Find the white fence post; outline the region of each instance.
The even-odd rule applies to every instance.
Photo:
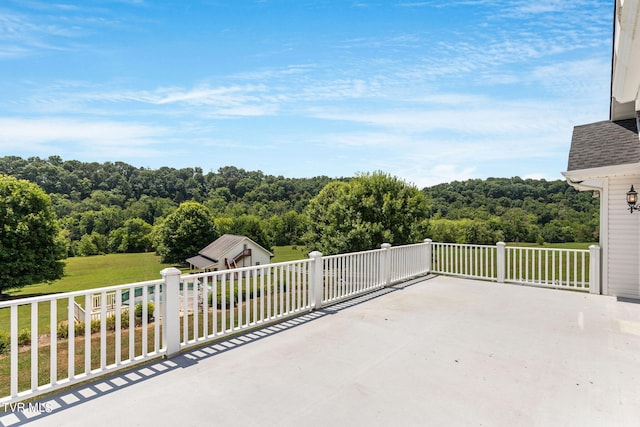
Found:
[[[165,298],[163,314],[163,336],[166,346],[166,356],[170,357],[179,353],[180,349],[180,311],[179,296],[180,278],[181,272],[176,268],[171,267],[165,269],[160,272],[164,280],[164,294]]]
[[[590,264],[589,269],[589,292],[593,294],[601,294],[600,264],[600,247],[596,245],[592,245],[588,247],[590,252],[589,260]]]
[[[384,286],[389,286],[391,283],[391,258],[390,249],[392,245],[388,243],[384,243],[380,246],[383,249],[381,262],[382,262],[381,269],[384,282]]]
[[[322,308],[323,288],[323,266],[322,253],[318,251],[314,251],[308,254],[312,261],[310,265],[310,279],[309,284],[310,304],[312,308],[316,310]]]
[[[506,268],[505,259],[505,248],[506,244],[503,242],[499,242],[496,244],[497,248],[497,258],[496,262],[497,272],[497,283],[505,283],[505,266]]]
[[[425,239],[424,242],[426,245],[426,271],[427,273],[431,273],[432,267],[432,239]]]

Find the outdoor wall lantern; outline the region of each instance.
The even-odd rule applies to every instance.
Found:
[[[638,193],[634,190],[634,186],[632,184],[630,189],[626,194],[626,199],[629,206],[629,210],[631,214],[635,210],[639,210],[640,208],[638,204]]]

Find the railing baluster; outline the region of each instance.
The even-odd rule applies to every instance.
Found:
[[[208,301],[209,293],[209,287],[208,283],[209,279],[209,275],[202,278],[202,287],[201,291],[202,299],[202,321],[203,325],[202,336],[202,340],[206,339],[210,336],[209,329],[209,305]]]
[[[115,338],[115,350],[114,355],[115,363],[118,367],[121,363],[121,338],[122,320],[121,316],[122,310],[122,291],[117,288],[115,298],[116,298],[115,305],[115,332],[114,330]]]
[[[283,271],[283,267],[279,266],[276,270],[276,275],[274,275],[275,285],[274,285],[277,291],[277,295],[275,307],[275,315],[277,318],[281,317],[282,312],[282,308],[284,304],[283,287],[284,289],[283,280],[284,275]]]
[[[285,314],[291,313],[291,303],[292,291],[291,274],[290,265],[287,264],[285,271]]]
[[[34,301],[31,305],[31,375],[31,390],[37,390],[38,386],[38,317],[38,303]]]
[[[10,360],[11,367],[10,392],[12,397],[17,396],[18,392],[18,304],[10,306],[10,332],[11,362]]]
[[[217,316],[218,309],[217,304],[218,282],[219,276],[214,276],[211,280],[211,294],[212,326],[211,335],[215,337],[218,333],[218,321]]]
[[[586,287],[585,284],[586,272],[585,267],[586,269],[585,257],[586,259],[586,253],[582,251],[581,256],[581,280],[580,284],[583,289]]]
[[[148,352],[148,287],[143,285],[142,290],[142,317],[141,321],[142,327],[142,347],[141,351],[143,357],[146,357]]]
[[[106,368],[106,358],[107,340],[106,333],[107,335],[106,320],[106,311],[107,309],[106,304],[102,304],[100,308],[100,369],[103,370]],[[101,301],[107,303],[106,291],[103,291],[101,295]]]
[[[240,290],[236,290],[235,275],[237,273],[230,273],[229,276],[229,293],[230,301],[229,305],[230,315],[230,327],[231,331],[234,331],[236,327],[236,320],[235,307],[236,303],[240,304],[240,298],[238,294]],[[238,297],[237,301],[236,299],[237,295]],[[240,307],[237,308],[240,309]]]
[[[272,280],[273,273],[273,269],[270,269],[269,273],[267,277],[267,289],[268,287],[267,296],[267,319],[272,319],[273,314],[272,309],[272,299],[274,290]]]
[[[237,283],[238,307],[237,311],[238,313],[238,320],[237,324],[239,328],[243,326],[243,279],[241,274],[239,274],[237,279]]]
[[[85,297],[85,317],[84,321],[85,323],[84,327],[85,353],[85,375],[91,373],[91,316],[92,312],[91,301],[91,295],[87,294]]]
[[[224,333],[227,331],[226,318],[226,310],[227,312],[226,303],[226,274],[221,275],[221,332]]]
[[[258,271],[259,270],[255,269],[253,271],[253,320],[252,324],[256,324],[261,319],[260,314],[258,311],[258,295],[260,296],[260,299],[262,299],[262,293],[258,294]]]
[[[68,366],[67,377],[72,380],[75,376],[75,319],[74,315],[75,311],[75,301],[74,297],[69,297],[68,300],[67,318],[68,350],[68,360],[67,364]]]
[[[129,318],[129,356],[128,360],[133,361],[135,357],[135,301],[135,289],[133,286],[129,288],[128,310]]]
[[[50,303],[50,362],[50,383],[54,386],[57,382],[57,315],[57,307],[58,299],[52,299]]]

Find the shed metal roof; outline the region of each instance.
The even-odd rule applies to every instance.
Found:
[[[274,256],[271,252],[257,244],[247,237],[229,234],[225,234],[204,248],[195,256],[186,260],[188,263],[201,269],[207,268],[217,263],[223,259],[237,254],[230,254],[229,252],[235,247],[245,241],[253,242],[257,246],[262,249],[271,256]]]

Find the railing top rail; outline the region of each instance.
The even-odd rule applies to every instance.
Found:
[[[431,244],[435,246],[445,246],[466,247],[475,247],[490,248],[494,248],[497,246],[495,245],[471,244],[464,244],[445,242],[432,242]]]
[[[366,251],[343,253],[331,255],[323,256],[323,259],[332,259],[349,256],[375,253],[384,251],[384,249],[374,249]],[[415,247],[429,245],[423,242],[418,243],[406,244],[394,246],[390,246],[389,249],[390,250]]]
[[[43,302],[49,301],[53,299],[61,299],[105,292],[115,291],[119,289],[128,289],[132,287],[141,287],[161,284],[164,283],[163,278],[154,280],[118,285],[94,288],[77,291],[61,293],[54,293],[35,297],[19,298],[0,302],[0,309],[10,307],[14,305],[19,305]]]
[[[376,249],[372,250],[359,252],[344,253],[332,255],[323,256],[322,258],[325,259],[330,259],[341,258],[343,257],[357,255],[374,253],[381,252],[384,250],[382,249]]]
[[[414,247],[425,246],[429,244],[422,242],[419,243],[405,244],[404,245],[392,246],[389,248],[390,250],[406,248],[410,248]]]
[[[230,274],[233,273],[240,273],[250,271],[267,269],[276,267],[293,266],[310,263],[312,260],[308,258],[303,259],[276,263],[261,264],[261,265],[242,267],[211,272],[189,273],[181,275],[181,280],[197,279],[207,277]]]

